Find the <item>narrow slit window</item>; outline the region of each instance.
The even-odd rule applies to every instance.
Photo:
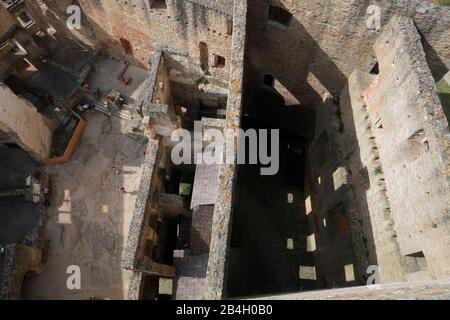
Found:
[[[275,81],[273,76],[269,74],[266,74],[264,78],[264,84],[268,86],[273,87]]]
[[[380,70],[379,71],[379,66],[378,61],[374,66],[370,72],[370,74],[377,75],[379,74]]]
[[[232,19],[228,19],[227,22],[227,35],[232,35],[233,33],[233,21]]]
[[[203,71],[207,71],[209,68],[209,59],[208,46],[206,43],[202,42],[200,42],[199,47],[199,51],[200,51],[199,55],[200,57],[200,61],[201,67]]]

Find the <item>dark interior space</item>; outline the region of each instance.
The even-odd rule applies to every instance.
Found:
[[[280,167],[278,173],[272,176],[261,175],[260,165],[240,165],[238,171],[238,190],[237,201],[233,217],[230,257],[228,266],[227,293],[228,297],[239,297],[263,295],[316,289],[314,281],[299,279],[299,266],[304,265],[313,265],[313,256],[306,251],[306,238],[309,233],[309,228],[304,206],[304,184],[305,146],[307,139],[287,129],[282,128],[264,115],[267,110],[278,108],[286,108],[278,97],[271,97],[265,99],[257,100],[247,97],[242,125],[243,129],[280,129]]]

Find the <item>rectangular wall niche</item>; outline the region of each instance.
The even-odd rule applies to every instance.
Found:
[[[217,68],[225,68],[226,64],[226,61],[225,57],[218,55],[214,55],[214,66]]]
[[[150,8],[155,9],[167,9],[166,1],[164,0],[150,0]]]
[[[406,265],[406,269],[408,273],[413,273],[421,271],[425,271],[427,270],[427,266],[426,259],[423,252],[422,251],[411,254],[407,255],[406,255],[404,259]]]

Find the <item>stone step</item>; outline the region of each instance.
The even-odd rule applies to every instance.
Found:
[[[95,103],[95,108],[96,110],[109,116],[113,115],[112,114],[112,111],[110,109],[106,104],[99,103]]]
[[[129,110],[119,110],[115,112],[115,115],[125,120],[132,120],[134,118],[132,114]]]

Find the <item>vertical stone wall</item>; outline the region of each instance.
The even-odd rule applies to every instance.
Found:
[[[129,234],[126,247],[123,258],[122,265],[124,269],[131,270],[136,270],[142,262],[143,258],[143,252],[145,244],[145,238],[147,235],[147,230],[149,227],[148,221],[151,214],[153,195],[155,191],[158,191],[158,185],[159,181],[157,171],[158,166],[157,165],[161,152],[159,140],[150,140],[146,150],[147,154],[143,166],[143,170],[137,198],[130,226]]]
[[[210,251],[206,281],[206,290],[204,296],[205,299],[215,300],[222,299],[226,294],[225,281],[231,230],[231,224],[234,196],[234,188],[237,175],[235,165],[224,165],[220,168],[218,198],[215,205],[212,232]],[[244,89],[243,85],[244,77],[244,59],[246,43],[247,21],[247,13],[248,5],[247,0],[236,0],[235,4],[233,22],[233,39],[231,49],[232,55],[230,69],[230,85],[227,111],[226,128],[232,129],[236,129],[240,127],[241,119],[242,96]],[[226,143],[235,143],[234,141],[227,141]]]
[[[51,149],[52,139],[52,132],[45,119],[32,104],[25,100],[16,96],[6,85],[0,85],[0,98],[2,102],[0,109],[0,130],[3,143],[14,143],[26,150],[34,158],[39,161],[49,158]]]
[[[450,236],[448,221],[450,215],[449,156],[450,135],[448,125],[441,105],[437,95],[435,83],[427,63],[419,34],[412,20],[404,17],[396,16],[387,25],[374,47],[380,68],[380,74],[377,80],[366,92],[371,125],[373,127],[382,167],[379,173],[383,174],[387,189],[387,193],[395,227],[395,233],[410,279],[426,277],[441,277],[450,274]],[[419,268],[410,268],[407,261],[421,259]]]
[[[314,238],[314,247],[310,249],[314,257],[317,279],[317,285],[322,288],[340,287],[365,284],[367,278],[366,269],[372,259],[368,254],[367,244],[368,238],[364,236],[361,224],[360,209],[355,202],[357,195],[352,186],[355,172],[349,169],[346,162],[342,156],[340,147],[341,141],[341,135],[345,132],[346,128],[342,126],[342,116],[338,101],[329,98],[324,101],[324,104],[317,107],[316,131],[314,137],[307,147],[307,162],[305,168],[305,204],[310,233]],[[350,154],[357,148],[354,141],[348,141],[343,148]]]
[[[350,76],[341,96],[340,107],[342,126],[342,131],[337,137],[338,156],[339,160],[347,169],[350,173],[350,187],[352,196],[350,200],[350,206],[354,207],[356,212],[356,218],[352,225],[352,232],[362,238],[362,247],[355,246],[355,255],[364,261],[361,272],[368,278],[367,268],[371,265],[378,265],[381,271],[381,281],[386,282],[405,280],[400,252],[396,237],[395,227],[392,215],[380,158],[375,135],[369,116],[367,105],[364,99],[364,91],[376,80],[376,76],[358,71],[354,71]]]
[[[287,92],[281,92],[288,101],[292,94],[300,103],[317,105],[321,103],[323,94],[329,92],[338,97],[350,73],[356,69],[369,72],[375,64],[374,53],[372,47],[381,31],[369,30],[367,26],[368,15],[367,8],[371,5],[379,5],[381,16],[381,26],[386,25],[393,13],[413,17],[416,24],[425,40],[427,57],[432,67],[433,74],[440,79],[447,68],[442,63],[450,59],[450,49],[447,42],[450,37],[450,8],[439,6],[428,1],[410,0],[401,1],[383,0],[379,1],[369,0],[353,0],[343,1],[321,0],[249,0],[249,26],[247,51],[249,55],[247,66],[248,81],[253,85],[263,83],[265,74],[270,74],[281,83]],[[269,5],[279,6],[293,15],[288,26],[269,20]]]
[[[133,56],[137,58],[135,62],[146,65],[151,52],[159,45],[165,46],[180,50],[185,50],[189,51],[189,56],[199,58],[200,54],[199,46],[200,42],[205,42],[211,54],[223,56],[228,62],[231,54],[229,50],[231,42],[231,35],[228,28],[229,22],[232,18],[232,6],[228,5],[233,1],[223,1],[213,6],[210,1],[166,0],[167,9],[152,6],[152,1],[144,0],[122,1],[100,0],[102,1],[79,0],[81,5],[92,30],[97,43],[112,54],[124,55],[124,51],[121,47],[121,42],[129,42]]]
[[[14,19],[3,6],[0,5],[0,39],[2,39],[5,35],[8,32],[17,25],[15,20]]]

